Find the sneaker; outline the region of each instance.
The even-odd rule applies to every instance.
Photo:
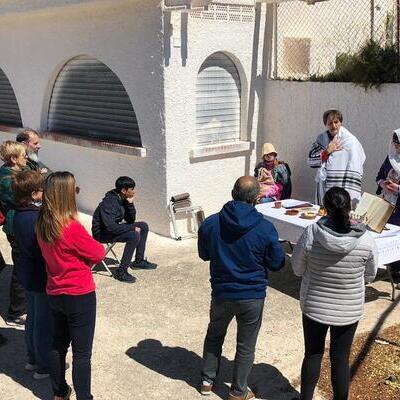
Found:
[[[54,395],[53,400],[69,400],[71,396],[72,392],[72,389],[69,385],[68,387],[68,391],[66,395],[64,396],[55,396]]]
[[[6,325],[21,329],[22,329],[25,327],[26,319],[26,314],[20,316],[19,317],[11,318],[10,317],[6,318]]]
[[[228,400],[248,400],[253,399],[255,398],[255,394],[249,389],[246,395],[235,395],[231,393],[229,395]]]
[[[115,271],[114,278],[120,281],[128,283],[132,283],[136,282],[136,278],[128,273],[126,269],[119,268]]]
[[[210,383],[206,381],[202,381],[200,388],[200,393],[203,395],[210,395],[212,393],[212,389],[213,385]]]
[[[147,261],[147,259],[142,259],[144,260],[136,260],[133,262],[132,262],[130,267],[132,268],[139,269],[155,269],[157,268],[157,264]]]
[[[40,380],[48,378],[50,376],[49,373],[34,372],[33,377],[33,379],[38,380]]]
[[[36,371],[37,367],[37,365],[36,364],[32,364],[28,362],[27,364],[26,362],[24,369],[27,371]]]

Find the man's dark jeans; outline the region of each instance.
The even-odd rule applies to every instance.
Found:
[[[65,360],[69,345],[71,342],[73,358],[72,377],[77,400],[92,400],[91,387],[91,364],[92,346],[95,328],[96,312],[96,296],[95,291],[84,295],[59,295],[49,296],[49,302],[53,318],[54,332],[52,350],[50,354],[50,373],[54,395],[64,397],[68,391],[68,386],[65,379]]]
[[[128,268],[129,264],[132,260],[133,254],[136,248],[135,260],[139,261],[144,259],[147,238],[149,230],[148,224],[144,222],[136,222],[132,225],[134,226],[133,230],[117,236],[113,237],[107,235],[107,237],[100,236],[100,242],[121,242],[126,243],[121,260],[121,267]],[[140,228],[140,233],[135,230],[136,227]]]
[[[11,248],[11,254],[13,262],[13,269],[11,277],[10,286],[10,293],[9,291],[10,302],[7,314],[7,318],[14,319],[12,318],[17,318],[26,313],[27,309],[25,289],[19,281],[16,268],[18,258],[20,253],[15,240],[14,236],[7,235],[7,240],[9,241]]]
[[[210,313],[210,320],[204,345],[203,356],[202,381],[206,381],[212,384],[218,373],[222,351],[222,348],[227,329],[232,319],[236,316],[237,326],[237,343],[231,389],[232,394],[239,396],[248,394],[247,381],[253,365],[256,342],[261,325],[264,305],[264,299],[252,299],[231,301],[225,300],[218,300],[213,298],[211,302]]]

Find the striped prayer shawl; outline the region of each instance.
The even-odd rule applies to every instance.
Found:
[[[358,201],[361,196],[361,187],[363,172],[363,164],[365,161],[365,153],[358,139],[345,128],[341,126],[338,136],[342,143],[343,150],[332,153],[325,164],[321,165],[321,152],[326,149],[330,141],[328,132],[321,133],[313,144],[310,151],[308,159],[308,164],[313,168],[318,168],[316,179],[317,184],[316,191],[316,203],[322,205],[323,197],[326,191],[335,186],[342,187],[348,191],[352,200]]]

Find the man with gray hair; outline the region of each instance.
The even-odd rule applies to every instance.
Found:
[[[246,384],[254,361],[255,347],[261,323],[268,280],[268,270],[277,271],[284,266],[284,253],[279,243],[277,232],[273,225],[262,216],[255,208],[260,189],[256,177],[244,176],[237,180],[232,191],[233,200],[226,203],[220,212],[207,218],[199,228],[198,247],[199,256],[205,261],[210,261],[212,296],[210,310],[210,320],[204,345],[200,392],[204,395],[210,394],[219,369],[223,343],[230,322],[235,316],[237,323],[237,343],[232,382],[228,400],[248,400],[256,397]]]
[[[49,174],[51,172],[49,168],[42,163],[39,158],[39,151],[41,147],[40,138],[38,132],[31,128],[26,128],[16,136],[16,141],[25,145],[27,154],[27,163],[26,168],[28,169],[37,171],[45,175]]]

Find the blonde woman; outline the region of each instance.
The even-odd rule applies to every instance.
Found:
[[[19,252],[15,240],[13,232],[13,219],[15,211],[15,199],[11,184],[14,175],[25,167],[27,162],[25,146],[20,143],[12,141],[5,141],[0,146],[0,157],[4,163],[0,168],[0,207],[1,211],[5,217],[3,228],[11,247],[11,253],[14,266],[10,286],[10,303],[6,318],[6,323],[12,326],[23,327],[26,319],[26,307],[25,290],[18,280],[17,276],[16,267]]]
[[[55,400],[69,399],[71,394],[71,388],[65,381],[65,359],[68,348],[71,342],[73,358],[72,378],[77,400],[86,400],[93,399],[91,392],[91,357],[96,315],[96,302],[95,287],[90,266],[103,260],[105,256],[104,247],[90,236],[77,219],[76,193],[77,189],[74,176],[68,172],[56,172],[49,175],[45,182],[42,204],[37,223],[37,232],[38,242],[45,260],[47,269],[47,285],[46,289],[54,322],[54,329],[53,346],[50,356],[50,374]]]

